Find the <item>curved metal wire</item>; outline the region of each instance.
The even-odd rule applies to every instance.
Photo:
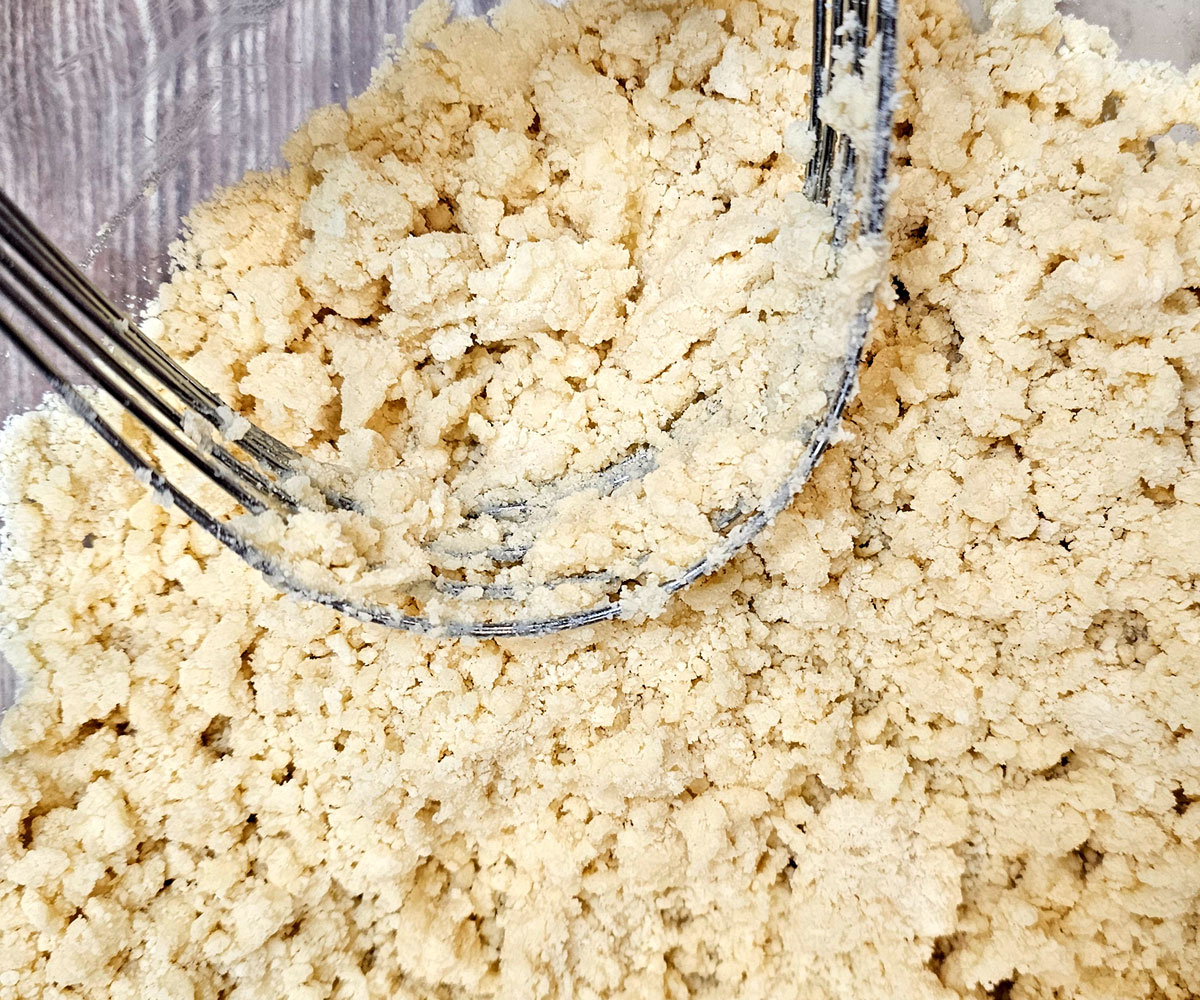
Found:
[[[310,467],[293,449],[254,426],[236,442],[245,459],[217,439],[197,441],[188,420],[189,410],[214,431],[223,432],[226,404],[188,374],[120,312],[0,190],[0,298],[12,316],[0,311],[0,330],[47,379],[54,390],[166,503],[175,505],[276,586],[364,621],[424,633],[491,638],[545,635],[619,618],[629,610],[623,600],[608,600],[583,611],[540,619],[435,623],[426,617],[306,587],[284,566],[213,515],[172,482],[97,412],[64,371],[62,358],[112,396],[170,448],[249,511],[294,511],[301,505],[286,487],[287,476]],[[897,0],[814,0],[812,101],[811,122],[816,139],[806,178],[805,195],[835,211],[836,231],[871,238],[881,235],[885,212],[897,59]],[[786,481],[754,508],[728,519],[723,543],[660,588],[668,597],[719,568],[772,521],[804,484],[836,434],[844,410],[855,391],[861,355],[874,314],[874,291],[862,298],[850,329],[844,366],[824,416],[811,435],[806,453]],[[862,75],[869,41],[878,46],[875,132],[869,149],[862,151],[821,117],[821,102],[839,71],[839,47],[850,46],[849,71]],[[647,472],[654,464],[637,455],[609,474],[612,489]],[[356,510],[353,499],[328,486],[325,496],[333,506]],[[440,587],[451,594],[467,585],[447,580]],[[503,598],[512,592],[501,586],[486,596]]]

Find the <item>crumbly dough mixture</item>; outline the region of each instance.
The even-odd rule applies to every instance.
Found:
[[[678,575],[721,541],[709,516],[748,507],[777,491],[799,460],[843,370],[854,312],[878,277],[878,255],[867,245],[834,254],[832,214],[801,195],[807,155],[809,21],[780,17],[766,26],[755,4],[736,17],[718,6],[513,5],[484,20],[446,22],[450,5],[439,1],[416,12],[405,49],[349,107],[321,110],[286,147],[290,171],[254,178],[194,214],[189,239],[175,250],[180,270],[162,296],[154,334],[260,426],[317,458],[357,470],[355,492],[367,494],[366,517],[337,513],[318,525],[268,520],[243,527],[311,583],[335,588],[364,576],[381,602],[430,578],[430,561],[467,573],[465,581],[527,586],[600,572],[649,585]],[[482,505],[535,500],[566,476],[570,496],[518,526],[497,518],[460,519]],[[524,600],[519,617],[591,607],[606,588],[578,583]],[[656,467],[608,497],[584,486],[648,444]],[[313,534],[342,539],[357,555],[323,574],[324,552],[311,559]],[[530,546],[519,566],[502,569],[462,553]],[[870,95],[863,86],[841,95],[839,111],[872,121]]]
[[[423,997],[1171,998],[1200,995],[1200,284],[1200,148],[1164,136],[1176,123],[1200,121],[1200,72],[1122,63],[1105,33],[1056,15],[1050,0],[1000,0],[991,31],[977,36],[952,0],[907,0],[893,234],[894,303],[879,321],[849,430],[789,512],[721,574],[686,591],[660,618],[519,643],[439,642],[369,626],[283,598],[177,512],[163,511],[80,424],[52,407],[13,421],[2,443],[4,651],[23,677],[21,702],[4,717],[0,787],[0,997],[326,998]],[[227,302],[189,350],[202,377],[276,431],[297,438],[386,453],[390,421],[419,410],[430,462],[479,384],[447,378],[436,401],[402,379],[392,398],[355,394],[356,372],[398,364],[394,351],[462,356],[461,269],[477,273],[439,200],[412,205],[422,177],[375,140],[369,153],[401,183],[365,177],[371,219],[438,232],[402,293],[417,328],[396,330],[386,351],[355,323],[402,286],[376,277],[348,287],[335,267],[341,223],[366,257],[378,235],[354,213],[317,218],[303,265],[333,303],[322,335],[293,340],[298,291],[279,259],[295,241],[290,212],[315,179],[305,168],[239,188],[221,223],[241,223],[164,292],[164,330],[185,292]],[[476,56],[441,63],[445,130],[405,131],[412,95],[318,116],[292,145],[295,162],[340,160],[355,128],[418,153],[480,110],[459,98],[491,66],[533,82],[565,63],[531,56],[560,46],[581,86],[623,85],[635,108],[665,60],[681,84],[727,94],[701,122],[683,105],[665,125],[686,149],[705,128],[730,142],[720,190],[760,175],[784,125],[753,66],[797,29],[796,4],[743,0],[725,5],[508,7],[504,36],[456,27]],[[530,170],[523,139],[471,125],[500,187],[455,200],[504,224],[553,227],[496,202]],[[584,329],[583,305],[617,309],[600,286],[562,293],[563,328]],[[587,370],[583,340],[560,357],[564,380]],[[571,433],[570,414],[556,411],[537,447]],[[420,44],[441,12],[425,12],[413,58],[444,59]],[[579,194],[598,228],[619,211]]]

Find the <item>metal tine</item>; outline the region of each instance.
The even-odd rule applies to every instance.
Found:
[[[854,183],[857,156],[853,138],[840,131],[837,135],[836,151],[833,158],[837,166],[831,168],[829,203],[833,211],[835,224],[833,243],[834,249],[846,246],[854,221],[853,212]],[[846,22],[843,18],[843,29],[833,41],[833,48],[842,47],[848,43],[853,47],[857,37],[857,29],[849,38],[845,26]],[[860,59],[860,53],[855,47],[851,58],[856,74]],[[836,174],[836,185],[832,178]],[[843,0],[844,7],[849,5]]]
[[[856,29],[853,37],[854,45],[854,69],[856,73],[861,72],[863,58],[866,52],[868,36],[868,24],[870,13],[871,0],[853,0],[853,6],[856,19]]]
[[[218,430],[222,429],[220,410],[224,405],[221,399],[192,378],[156,344],[144,335],[136,325],[121,318],[112,324],[110,338],[142,367],[161,381],[186,405]],[[300,456],[288,446],[252,424],[237,444],[253,458],[277,474],[294,473]],[[199,399],[188,389],[198,389],[203,398]]]
[[[17,257],[0,250],[0,263],[19,283],[19,288],[5,282],[4,294],[37,323],[41,330],[90,375],[98,380],[104,375],[104,388],[114,385],[111,375],[96,368],[97,357],[78,350],[63,334],[69,331],[99,355],[109,370],[125,382],[119,397],[123,403],[134,392],[168,423],[185,434],[182,415],[107,349],[107,345],[74,316],[68,313],[47,289],[58,291],[54,277],[42,273],[22,253],[24,245],[13,242],[13,236],[0,219],[0,234],[17,252]],[[245,481],[265,498],[272,498],[289,510],[297,509],[296,500],[279,486],[214,442],[207,453],[232,476]],[[235,498],[243,503],[246,490],[229,478],[207,467],[207,462],[203,471],[225,488],[236,486]],[[85,308],[79,308],[80,317],[106,330],[106,321]],[[40,317],[24,296],[32,295],[39,305],[51,315],[51,320]],[[187,436],[191,448],[198,449],[199,445]],[[266,508],[259,500],[256,505]]]
[[[216,395],[194,379],[122,315],[32,222],[0,190],[0,204],[28,242],[31,253],[37,253],[47,267],[59,275],[64,291],[72,292],[78,307],[83,308],[78,299],[85,299],[111,326],[112,339],[121,343],[140,364],[157,377],[187,405],[218,427],[220,419],[217,411],[223,403]],[[248,444],[253,446],[259,437],[266,446],[260,455],[248,448],[251,453],[282,471],[291,471],[291,461],[299,456],[282,442],[258,430],[258,435],[247,434]]]
[[[829,61],[832,65],[832,52],[842,38],[842,30],[845,20],[846,7],[848,0],[834,0],[832,7],[832,24],[829,36],[828,46],[829,52]]]
[[[879,87],[876,111],[876,135],[867,172],[868,191],[873,193],[865,210],[864,224],[868,232],[878,233],[882,230],[886,204],[886,181],[890,154],[895,95],[892,88]],[[876,0],[875,35],[879,48],[879,74],[881,80],[894,80],[896,75],[898,28],[897,0]]]
[[[219,398],[180,367],[160,348],[124,317],[0,189],[0,219],[21,236],[22,248],[30,258],[40,260],[45,268],[59,277],[55,283],[80,311],[89,308],[102,319],[102,327],[111,327],[110,337],[186,404],[215,427],[220,427],[221,421],[218,411],[223,404]],[[248,453],[280,472],[294,472],[298,454],[284,443],[253,426],[240,442]]]
[[[269,486],[269,491],[283,496],[286,492],[268,476],[287,476],[302,472],[309,473],[317,472],[320,466],[306,465],[301,455],[252,423],[245,434],[235,442],[268,474],[262,474],[240,461],[241,466],[250,470],[256,478]],[[154,352],[168,370],[191,383],[191,377],[155,344],[132,324],[123,321],[105,329],[108,337],[129,354],[152,375],[161,370],[157,364],[142,364],[136,348],[142,347]],[[360,510],[360,505],[327,483],[314,476],[314,484],[331,506],[345,510]],[[219,410],[225,405],[220,398],[201,387],[217,403],[216,407],[201,408],[189,407],[212,426],[224,432],[223,422]],[[230,461],[238,462],[229,451],[214,442],[214,449],[221,455],[229,455]],[[176,397],[186,400],[179,392],[175,392]]]
[[[855,221],[852,212],[855,174],[858,162],[858,153],[851,138],[826,124],[821,113],[820,102],[831,90],[835,71],[835,51],[844,46],[850,46],[850,71],[857,75],[861,74],[869,36],[872,0],[814,0],[812,99],[810,111],[810,123],[816,135],[814,152],[809,165],[805,190],[810,199],[830,207],[835,215],[835,246],[843,246]],[[876,19],[883,19],[886,1],[877,4]]]
[[[102,334],[102,340],[92,339],[93,347],[110,356],[114,344],[149,374],[160,379],[181,401],[214,427],[220,429],[222,400],[189,375],[120,313],[0,189],[0,233],[19,249],[25,258],[37,262],[49,273],[40,275],[49,286],[61,291],[79,312],[90,317]],[[238,441],[239,447],[273,474],[289,475],[299,471],[301,456],[283,443],[253,425]],[[292,510],[296,509],[295,500],[279,485],[214,443],[217,461],[239,474],[250,478],[264,494],[271,496]],[[318,487],[331,505],[345,510],[358,510],[360,505],[326,484],[318,483]],[[161,400],[157,393],[151,393],[155,400]],[[128,371],[128,364],[119,366]]]
[[[268,556],[182,491],[156,469],[113,428],[79,392],[67,377],[0,312],[0,331],[10,339],[64,400],[67,406],[82,419],[168,504],[176,506],[188,517],[252,567],[283,588],[361,620],[428,634],[434,628],[428,619],[409,615],[368,602],[356,602],[337,594],[305,588],[290,576]],[[559,631],[574,627],[583,615],[547,622],[519,622],[480,626],[450,625],[445,628],[446,633],[498,637]],[[613,614],[593,613],[586,620],[600,620]]]
[[[837,218],[838,230],[835,242],[842,245],[847,237],[850,220],[850,211],[858,159],[858,152],[851,137],[844,134],[841,138],[842,157],[839,181]],[[851,45],[851,64],[854,75],[861,75],[867,44],[870,0],[849,0],[847,5],[852,16],[853,30],[845,33],[842,43]]]
[[[22,291],[32,291],[42,307],[51,314],[51,321],[35,313],[26,301],[17,303],[48,337],[92,379],[138,416],[144,424],[164,438],[169,445],[243,505],[254,511],[266,510],[268,499],[291,513],[299,508],[295,498],[274,482],[215,442],[207,449],[200,446],[184,428],[182,416],[170,408],[162,397],[145,386],[117,361],[105,353],[89,354],[58,333],[50,332],[56,325],[69,327],[81,340],[88,341],[81,328],[38,288],[30,283]],[[0,276],[0,291],[16,302],[12,285]],[[161,424],[145,413],[145,404],[157,413]],[[179,438],[170,432],[179,431]]]
[[[182,430],[182,418],[116,363],[96,364],[98,359],[80,344],[88,340],[79,324],[32,283],[22,283],[23,276],[13,267],[13,258],[0,250],[0,294],[60,350],[149,429],[160,437],[178,454],[248,510],[258,513],[268,509],[263,497],[269,497],[289,510],[297,510],[296,500],[228,453],[220,455],[215,445],[212,453],[202,452]],[[63,336],[65,327],[79,339]],[[63,375],[55,370],[55,377],[61,379]],[[16,276],[17,284],[8,275]]]
[[[824,56],[825,96],[832,92],[835,70],[835,52],[843,39],[842,30],[844,22],[846,0],[833,0],[830,10],[830,26],[827,38]],[[823,165],[822,182],[822,202],[831,208],[835,206],[835,192],[833,187],[834,167],[844,157],[845,143],[844,134],[826,125],[830,139]],[[840,232],[842,228],[840,215],[836,220],[837,224],[836,229]]]
[[[181,496],[178,490],[170,485],[154,466],[131,446],[86,400],[68,377],[17,327],[4,314],[0,312],[0,329],[34,367],[41,373],[70,409],[78,415],[133,468],[139,478],[145,479],[152,488],[170,495],[172,501],[177,502]],[[179,505],[207,529],[210,525],[220,526],[204,509],[193,503],[190,507],[199,513],[194,514],[182,504]]]
[[[827,0],[813,0],[813,42],[810,107],[810,125],[815,137],[814,151],[809,163],[805,188],[807,196],[816,203],[826,204],[828,197],[828,175],[834,137],[833,130],[823,122],[820,112],[820,103],[826,92],[828,84],[830,43],[829,6]]]
[[[585,611],[551,618],[502,622],[449,622],[437,628],[428,618],[411,615],[370,602],[358,602],[337,594],[308,588],[291,578],[278,564],[229,526],[215,518],[146,461],[91,405],[70,382],[1,312],[0,330],[43,375],[71,409],[93,429],[137,474],[146,479],[151,487],[252,567],[282,588],[363,621],[424,634],[440,631],[446,635],[496,639],[526,636],[544,636],[609,620],[621,614],[622,604],[611,601]],[[671,593],[681,589],[701,574],[701,564],[667,587]]]
[[[499,502],[487,503],[467,513],[467,520],[474,520],[482,516],[492,517],[498,522],[502,532],[501,544],[480,548],[455,549],[452,545],[434,544],[429,550],[458,564],[479,556],[485,556],[493,562],[510,564],[521,562],[531,547],[527,544],[506,544],[516,526],[525,522],[538,506],[520,501],[508,503]],[[624,459],[602,471],[587,483],[587,489],[594,490],[600,495],[607,496],[626,484],[645,475],[658,465],[652,448],[643,447]],[[552,503],[574,492],[576,487],[560,485],[558,489],[544,493],[539,500],[540,505]]]

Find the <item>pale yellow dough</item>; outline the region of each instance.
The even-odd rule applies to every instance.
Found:
[[[1002,0],[982,36],[950,0],[906,0],[892,236],[893,300],[878,322],[848,432],[789,511],[721,574],[685,592],[656,620],[502,644],[437,641],[369,626],[281,596],[177,512],[165,512],[81,424],[54,408],[17,419],[2,436],[4,651],[22,677],[21,701],[4,718],[0,789],[0,1000],[35,998],[744,998],[1184,1000],[1200,995],[1200,279],[1200,148],[1163,137],[1175,124],[1200,121],[1200,72],[1122,62],[1105,34],[1057,14],[1049,0]],[[648,101],[683,159],[704,135],[722,150],[696,177],[732,194],[805,145],[782,74],[760,54],[804,48],[796,6],[759,3],[507,8],[499,37],[478,26],[439,35],[440,8],[419,12],[412,57],[436,67],[384,103],[369,98],[317,117],[292,143],[290,172],[253,181],[197,217],[188,269],[163,291],[160,336],[244,413],[318,454],[335,446],[383,469],[401,444],[426,481],[444,472],[481,380],[454,368],[468,346],[462,281],[533,282],[540,268],[493,270],[506,225],[553,234],[555,218],[507,210],[545,180],[517,122],[529,88],[573,72],[580,88],[628,80],[629,108]],[[562,206],[589,236],[562,253],[596,281],[562,296],[562,339],[540,332],[521,349],[556,350],[563,380],[587,378],[593,325],[629,293],[620,262],[604,256],[623,210],[591,194],[627,161],[614,156],[561,183]],[[430,230],[403,273],[371,274],[371,250],[393,238],[342,205],[343,182],[378,224]],[[490,167],[443,205],[424,164],[453,161],[441,144],[465,130]],[[576,416],[552,405],[528,448],[553,468]],[[546,99],[581,135],[626,133],[590,104]],[[402,297],[404,320],[369,344],[358,322]],[[301,339],[296,320],[309,306],[295,275],[333,311]],[[459,96],[501,75],[515,87],[486,109]],[[329,560],[353,561],[363,539],[327,537]],[[628,198],[648,198],[654,178],[628,177]],[[700,92],[722,95],[700,119],[689,102]],[[423,427],[425,438],[388,439],[391,427]],[[441,109],[415,132],[420,99]],[[379,369],[399,380],[380,396]]]
[[[446,22],[448,6],[436,4],[417,12],[406,45],[349,107],[323,109],[287,144],[288,172],[252,178],[195,212],[150,330],[263,428],[316,458],[349,469],[364,514],[243,524],[241,528],[308,586],[454,619],[535,618],[590,607],[627,589],[653,594],[723,543],[713,520],[728,511],[749,511],[778,492],[800,461],[843,376],[855,315],[878,281],[882,248],[862,239],[835,253],[832,213],[801,195],[806,165],[784,135],[807,128],[810,51],[807,20],[763,25],[756,5],[735,16],[717,7],[506,7],[487,21]],[[431,561],[467,583],[515,587],[523,600],[492,609],[430,599]],[[649,447],[654,467],[611,495],[596,488],[597,475]],[[830,105],[871,121],[875,103],[857,78]],[[359,554],[328,569],[317,538],[342,537]],[[525,523],[463,513],[518,502],[536,509]],[[520,565],[499,570],[474,552],[529,548]],[[864,158],[873,136],[859,137]]]

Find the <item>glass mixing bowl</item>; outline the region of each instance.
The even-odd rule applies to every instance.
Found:
[[[311,109],[362,90],[392,35],[400,34],[415,3],[405,0],[163,0],[150,4],[122,4],[107,0],[3,0],[0,46],[0,184],[110,295],[134,310],[153,296],[166,271],[168,247],[189,207],[250,169],[277,166],[281,143]],[[1200,7],[1195,0],[1064,0],[1062,10],[1109,27],[1130,58],[1169,59],[1184,67],[1200,61]],[[36,404],[46,387],[0,343],[0,419]],[[11,675],[0,660],[0,712],[12,697]],[[456,0],[459,14],[480,13],[489,6],[484,0]],[[980,25],[986,22],[986,0],[965,0]]]

